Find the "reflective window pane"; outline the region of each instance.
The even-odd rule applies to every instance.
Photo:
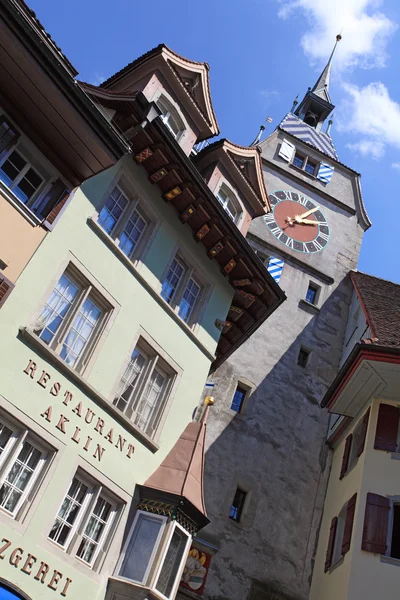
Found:
[[[184,533],[184,532],[176,526],[163,563],[161,571],[157,581],[156,588],[159,591],[165,596],[169,598],[173,589],[180,566],[184,557],[185,550],[188,539],[188,535]]]
[[[128,203],[128,200],[119,188],[115,187],[99,215],[98,222],[105,231],[109,234],[111,233]]]
[[[150,514],[140,513],[136,522],[135,528],[132,532],[130,540],[119,575],[140,583],[145,583],[145,576],[153,553],[157,546],[158,538],[163,522],[159,519]]]
[[[50,344],[53,339],[55,334],[59,328],[77,296],[79,288],[63,273],[55,288],[46,303],[34,327],[34,331],[46,344]]]
[[[78,479],[74,478],[58,512],[57,516],[49,534],[49,538],[53,540],[62,546],[65,546],[67,542],[73,526],[74,525],[82,510],[83,503],[89,491],[88,487]]]
[[[38,449],[29,442],[25,441],[17,457],[10,468],[0,489],[0,506],[13,514],[17,508],[19,502],[27,488],[35,472],[39,465],[42,454]]]

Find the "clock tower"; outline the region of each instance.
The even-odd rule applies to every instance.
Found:
[[[273,211],[253,221],[247,237],[249,243],[286,293],[288,299],[210,379],[216,401],[207,431],[205,477],[206,504],[211,522],[197,542],[211,555],[204,594],[204,598],[223,600],[307,600],[330,463],[330,451],[325,445],[328,423],[327,413],[320,408],[320,401],[338,371],[352,291],[348,273],[356,267],[363,234],[370,224],[362,199],[359,174],[339,161],[331,134],[333,104],[328,91],[334,51],[314,87],[308,89],[302,101],[296,102],[272,134],[260,143],[266,185]]]

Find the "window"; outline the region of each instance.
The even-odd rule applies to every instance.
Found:
[[[357,494],[354,494],[350,500],[346,503],[340,512],[338,517],[334,517],[331,522],[329,534],[325,565],[325,572],[329,570],[331,566],[338,562],[350,549],[355,511],[356,506]]]
[[[348,435],[346,439],[340,474],[340,479],[342,479],[347,472],[356,464],[358,458],[364,450],[369,419],[370,410],[369,408],[363,417],[357,424],[353,432]]]
[[[185,129],[184,123],[179,116],[177,111],[172,105],[165,97],[161,96],[156,103],[162,114],[162,119],[164,123],[172,135],[178,140],[182,135]]]
[[[238,487],[236,490],[229,514],[229,518],[237,522],[240,522],[247,494],[247,493]]]
[[[217,194],[217,198],[219,202],[230,217],[236,224],[240,217],[241,211],[238,206],[237,202],[234,198],[234,194],[230,191],[228,187],[223,184],[220,188]]]
[[[116,515],[121,509],[121,505],[106,488],[88,478],[82,473],[77,473],[73,479],[57,513],[49,534],[50,539],[69,553],[74,555],[89,566],[94,566],[116,521]]]
[[[122,555],[122,562],[118,569],[119,576],[156,590],[166,599],[173,598],[179,583],[181,573],[190,547],[191,537],[176,521],[170,521],[165,517],[138,510],[134,522]]]
[[[172,261],[169,267],[161,288],[161,296],[168,304],[173,306],[179,317],[186,323],[190,325],[194,320],[195,310],[199,303],[203,287],[197,274],[178,254]]]
[[[318,173],[319,165],[316,161],[309,157],[305,155],[303,155],[296,151],[293,157],[292,164],[295,167],[304,171],[310,175],[316,177]]]
[[[244,401],[246,397],[247,393],[248,390],[243,387],[239,384],[236,388],[233,398],[231,406],[231,409],[238,413],[240,413],[242,409]]]
[[[154,437],[158,427],[170,394],[176,374],[171,368],[141,337],[133,352],[119,383],[113,403],[119,410],[125,414],[143,431],[150,437]]]
[[[32,210],[38,217],[45,218],[67,191],[65,186],[60,179],[50,182],[52,178],[51,173],[46,173],[42,165],[39,165],[35,157],[38,152],[29,152],[27,147],[29,143],[23,143],[19,132],[4,116],[0,116],[0,181],[11,191],[15,198]]]
[[[297,364],[303,368],[306,368],[309,359],[310,351],[306,349],[302,346],[299,351],[297,362]]]
[[[110,193],[98,217],[98,223],[104,230],[109,235],[113,238],[118,246],[127,257],[132,258],[139,247],[141,241],[149,228],[149,220],[145,215],[137,200],[128,200],[128,194],[124,192],[121,186],[117,185]]]
[[[42,341],[57,352],[61,358],[71,367],[80,371],[86,366],[90,352],[111,311],[111,307],[100,294],[71,264],[59,280],[44,306],[34,326],[34,331]]]
[[[310,283],[307,290],[306,297],[306,301],[311,304],[316,305],[318,300],[319,292],[320,288],[314,284],[310,282]]]
[[[397,559],[400,559],[400,504],[394,503],[392,507],[392,512],[393,516],[392,519],[393,523],[392,530],[390,552],[390,556]]]
[[[21,429],[9,423],[0,420],[0,468],[2,474],[0,478],[0,508],[15,518],[43,471],[44,465],[50,454],[39,444],[35,440],[29,431]]]

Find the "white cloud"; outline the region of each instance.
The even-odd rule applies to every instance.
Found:
[[[94,73],[89,79],[88,83],[90,83],[93,85],[98,86],[105,81],[107,77],[103,75],[98,73]]]
[[[400,162],[393,162],[391,165],[392,168],[396,170],[399,170],[400,172]]]
[[[388,90],[382,82],[373,82],[362,88],[349,84],[342,84],[348,95],[338,113],[338,129],[350,133],[356,134],[362,138],[347,146],[363,155],[368,155],[374,158],[380,158],[383,154],[387,145],[400,149],[400,105],[390,97]]]
[[[378,9],[382,4],[382,0],[277,0],[282,4],[278,15],[282,18],[288,18],[300,11],[306,18],[309,24],[309,31],[302,36],[301,44],[305,53],[312,61],[320,63],[330,55],[336,35],[343,29],[343,39],[338,46],[334,64],[340,70],[357,66],[365,68],[384,66],[387,57],[386,48],[389,40],[398,26]]]

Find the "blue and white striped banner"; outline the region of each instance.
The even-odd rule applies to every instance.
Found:
[[[319,179],[325,183],[330,183],[335,168],[325,163],[321,163],[320,166],[317,177]]]
[[[277,258],[271,257],[269,261],[267,270],[271,275],[278,284],[280,281],[281,276],[284,264],[283,260]]]

